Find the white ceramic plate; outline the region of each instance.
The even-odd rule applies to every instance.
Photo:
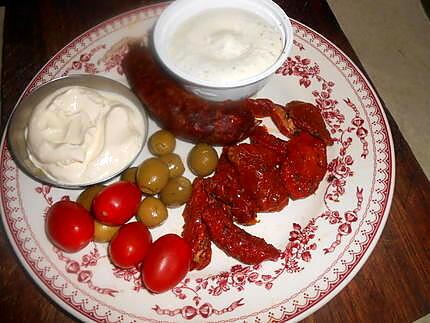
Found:
[[[354,276],[371,253],[381,233],[388,216],[394,184],[394,152],[389,126],[378,98],[366,79],[348,57],[325,38],[294,20],[295,39],[292,54],[274,78],[258,95],[283,104],[293,99],[313,102],[320,108],[336,142],[328,150],[329,171],[315,194],[307,199],[292,202],[279,214],[261,214],[259,224],[246,229],[285,251],[285,257],[276,262],[266,262],[259,266],[242,265],[216,249],[211,263],[203,272],[192,271],[176,289],[160,295],[151,295],[142,287],[138,270],[118,270],[111,265],[106,256],[106,244],[91,244],[77,254],[65,254],[54,248],[47,240],[44,230],[44,214],[52,203],[64,197],[76,198],[79,192],[53,188],[36,183],[18,170],[8,151],[3,137],[1,144],[0,179],[2,217],[6,231],[20,261],[40,287],[54,300],[72,314],[81,320],[134,322],[139,321],[165,322],[190,320],[268,322],[302,319],[334,297]],[[119,64],[126,48],[125,41],[146,35],[166,4],[158,4],[128,12],[100,24],[75,39],[52,58],[31,81],[23,95],[46,81],[70,73],[99,73],[127,84]],[[182,209],[171,211],[167,223],[151,232],[155,238],[166,232],[182,233]],[[176,150],[184,159],[191,146],[179,141]],[[150,155],[145,148],[136,164]],[[266,122],[271,132],[277,133],[271,122]],[[149,134],[156,130],[155,124],[150,122]]]

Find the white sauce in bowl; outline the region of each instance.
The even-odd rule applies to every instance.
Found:
[[[221,82],[232,82],[242,80],[256,75],[266,70],[276,62],[283,49],[282,34],[278,27],[269,23],[258,15],[249,11],[236,8],[218,8],[205,11],[190,18],[181,24],[171,37],[168,48],[168,55],[175,66],[184,73],[196,78],[208,81]]]
[[[142,146],[145,133],[145,124],[142,116],[133,103],[121,96],[111,92],[96,90],[79,86],[70,86],[58,90],[44,99],[35,107],[26,130],[27,150],[31,161],[50,177],[59,182],[67,184],[84,184],[103,180],[120,171],[134,159]]]

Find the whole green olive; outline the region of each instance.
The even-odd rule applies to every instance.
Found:
[[[159,130],[150,136],[148,143],[148,147],[150,151],[153,155],[159,156],[172,152],[175,148],[176,144],[176,140],[173,134],[168,131],[164,130]]]
[[[215,149],[211,146],[207,144],[203,143],[199,143],[192,148],[188,156],[188,165],[191,171],[196,175],[202,177],[206,176],[210,174],[215,170],[218,160],[218,155]]]
[[[142,191],[142,192],[153,195],[160,192],[168,182],[169,175],[169,171],[167,166],[164,162],[157,158],[149,158],[142,162],[137,171],[136,180],[137,184]]]
[[[131,168],[127,168],[121,175],[120,179],[123,181],[127,181],[132,183],[136,183],[136,179],[137,167],[129,167]]]
[[[185,170],[184,165],[182,161],[180,156],[174,153],[168,153],[159,157],[163,162],[165,162],[169,170],[169,177],[171,178],[175,177],[180,176],[184,173]]]
[[[166,220],[168,216],[168,212],[166,207],[158,198],[152,197],[146,197],[141,203],[137,211],[137,215],[138,219],[144,223],[147,227],[152,228],[158,226]]]
[[[89,211],[91,210],[91,207],[94,197],[106,186],[99,184],[88,187],[85,190],[81,192],[77,199],[77,203],[78,203],[83,206],[83,207]]]
[[[162,189],[159,195],[160,199],[167,207],[171,208],[178,207],[183,204],[187,202],[191,195],[192,191],[192,185],[189,179],[182,176],[178,176],[180,177],[171,178],[168,182],[166,186]]]
[[[101,223],[96,220],[94,222],[94,241],[100,243],[109,242],[121,226],[109,226]]]

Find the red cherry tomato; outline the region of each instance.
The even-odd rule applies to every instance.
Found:
[[[141,200],[142,194],[139,188],[133,183],[124,181],[120,181],[112,184],[106,187],[99,192],[94,199],[92,205],[92,210],[96,219],[100,222],[112,226],[117,226],[126,223],[136,212]]]
[[[155,241],[151,246],[144,260],[142,271],[142,279],[147,289],[155,293],[160,293],[171,289],[174,287],[185,277],[189,270],[192,256],[191,253],[191,249],[187,242],[181,237],[175,234],[166,234]]]
[[[94,220],[88,211],[78,203],[67,200],[61,200],[52,205],[48,211],[45,222],[45,230],[48,237],[55,246],[60,249],[67,252],[77,252],[83,248],[92,240],[94,232]]]
[[[112,263],[118,267],[125,268],[130,268],[138,265],[144,258],[152,242],[152,237],[147,227],[141,222],[131,222],[122,226],[110,242],[108,252]]]

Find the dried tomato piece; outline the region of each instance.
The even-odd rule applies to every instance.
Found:
[[[276,105],[274,102],[269,99],[248,99],[244,102],[247,107],[252,113],[256,118],[270,117],[271,116],[273,107]]]
[[[250,142],[253,144],[257,144],[262,145],[276,152],[279,156],[279,158],[284,159],[286,156],[288,142],[268,133],[267,128],[263,126],[257,126],[253,131],[250,136]]]
[[[187,203],[183,214],[184,222],[185,222],[182,235],[184,239],[188,242],[192,250],[192,261],[190,270],[195,269],[200,270],[206,267],[210,262],[212,253],[209,232],[201,217],[208,203],[209,199],[204,188],[202,179],[198,178],[193,182],[193,192],[191,198]]]
[[[318,187],[326,172],[327,168],[326,146],[323,141],[305,132],[301,132],[299,135],[288,141],[287,150],[287,157],[281,166],[281,172],[283,181],[292,199],[304,198],[314,193]]]
[[[300,101],[291,101],[284,107],[275,103],[268,99],[248,99],[244,103],[256,118],[270,117],[280,132],[290,138],[298,134],[304,130],[317,137],[323,140],[326,145],[332,145],[333,141],[323,119],[319,109],[315,106],[313,104]]]
[[[333,141],[327,129],[324,121],[320,112],[318,108],[313,105],[314,104],[298,101],[291,101],[286,105],[285,110],[287,114],[288,118],[292,119],[295,127],[300,130],[298,131],[305,130],[314,136],[321,139],[327,145],[332,145]]]
[[[245,101],[245,104],[255,117],[258,118],[270,117],[280,132],[286,136],[291,137],[295,134],[297,130],[294,124],[292,119],[288,118],[286,111],[284,107],[280,105],[275,103],[269,99],[249,99]]]
[[[208,194],[220,200],[231,207],[231,214],[235,222],[246,225],[252,225],[257,222],[256,203],[239,182],[238,173],[227,158],[226,150],[225,147],[219,159],[215,174],[214,176],[206,180],[205,185]]]
[[[265,260],[275,260],[280,256],[280,251],[263,239],[252,235],[248,233],[234,224],[230,212],[230,207],[215,199],[211,199],[207,205],[203,214],[203,220],[207,226],[212,240],[216,245],[228,255],[235,258],[240,261],[247,264],[257,264]]]
[[[288,193],[283,184],[280,178],[279,164],[283,161],[282,157],[274,151],[262,145],[256,144],[241,144],[239,145],[231,146],[227,148],[227,154],[228,158],[235,168],[239,175],[239,182],[249,195],[256,201],[257,211],[266,212],[281,211],[288,203]]]

